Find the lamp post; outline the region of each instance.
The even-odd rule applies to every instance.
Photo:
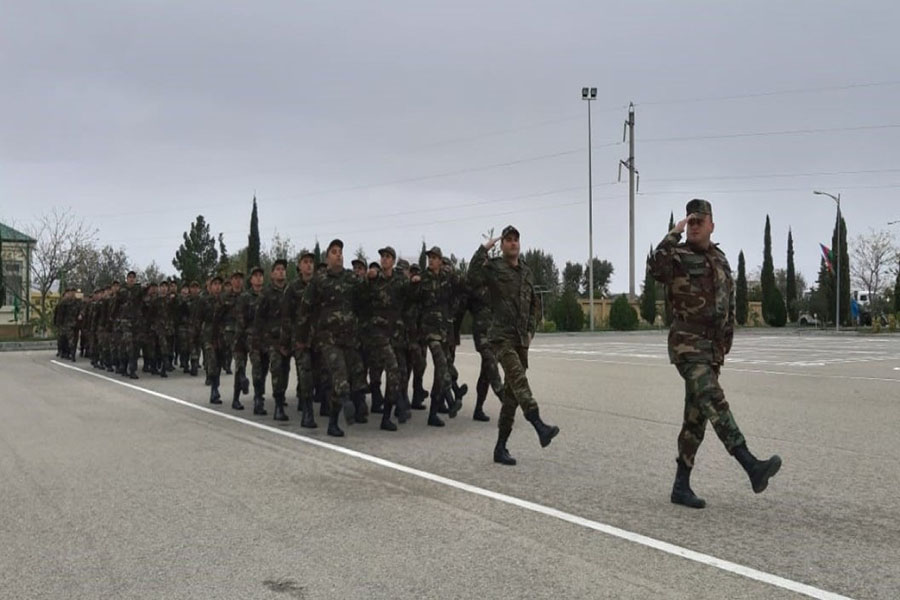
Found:
[[[813,195],[824,195],[830,197],[836,202],[837,210],[837,245],[836,254],[837,258],[836,263],[836,297],[835,330],[840,332],[840,286],[841,276],[840,263],[842,251],[841,246],[841,220],[840,193],[836,196],[827,192],[817,191],[813,191]]]
[[[593,271],[593,243],[592,226],[593,222],[592,215],[592,175],[591,120],[591,102],[596,100],[597,91],[597,87],[582,87],[582,100],[587,101],[588,111],[588,196],[589,212],[588,216],[589,228],[589,258],[588,262],[589,304],[589,331],[594,332],[594,294]]]

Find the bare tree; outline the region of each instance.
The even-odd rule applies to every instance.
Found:
[[[75,216],[70,209],[62,210],[53,209],[50,213],[46,213],[40,217],[34,225],[29,228],[29,234],[36,240],[31,263],[32,282],[40,294],[39,308],[41,316],[41,330],[45,331],[49,320],[46,309],[46,300],[48,295],[60,280],[64,281],[83,259],[84,252],[93,246],[96,234],[96,230],[89,227],[82,219]]]
[[[143,283],[147,283],[164,281],[168,278],[162,271],[158,264],[154,261],[152,261],[143,269],[135,269],[138,281]]]
[[[891,270],[895,266],[898,250],[893,237],[888,231],[871,229],[867,235],[859,235],[855,238],[851,254],[851,271],[854,283],[864,290],[877,295],[883,294],[882,288]]]
[[[68,277],[66,283],[87,291],[91,291],[109,285],[116,280],[124,280],[130,262],[124,247],[115,248],[107,245],[100,249],[93,246],[86,247],[84,251],[80,253],[80,260]]]

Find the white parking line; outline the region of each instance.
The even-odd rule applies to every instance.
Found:
[[[371,455],[208,408],[184,400],[51,359],[52,364],[72,370],[202,412],[325,449],[449,487],[501,502],[599,532],[724,571],[820,600],[852,600],[848,597],[841,595],[692,550],[646,536],[529,501],[465,483],[390,461]]]

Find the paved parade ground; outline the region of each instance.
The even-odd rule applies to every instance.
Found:
[[[669,503],[682,408],[683,384],[667,359],[664,333],[553,335],[538,337],[530,355],[530,379],[544,419],[562,429],[550,447],[541,450],[531,426],[519,415],[508,447],[520,464],[507,468],[491,462],[500,402],[491,396],[486,406],[491,424],[471,420],[478,357],[466,338],[456,358],[462,379],[471,387],[461,414],[441,429],[426,427],[423,411],[394,433],[379,431],[376,420],[346,428],[347,438],[327,438],[324,417],[315,431],[301,429],[293,399],[287,424],[273,422],[271,393],[267,397],[267,418],[229,409],[231,376],[222,377],[223,405],[210,408],[204,380],[175,373],[167,380],[145,375],[135,382],[92,369],[86,359],[59,364],[50,351],[0,353],[0,598],[413,598],[660,598],[707,599],[850,598],[896,600],[900,592],[900,337],[784,332],[739,332],[720,381],[750,448],[761,459],[778,452],[785,464],[763,495],[754,495],[743,472],[709,428],[692,477],[693,489],[709,503],[705,510],[690,510]]]

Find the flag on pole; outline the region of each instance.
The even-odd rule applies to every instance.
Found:
[[[824,260],[829,272],[834,273],[832,258],[833,260],[833,252],[827,247],[820,243],[821,250]]]

